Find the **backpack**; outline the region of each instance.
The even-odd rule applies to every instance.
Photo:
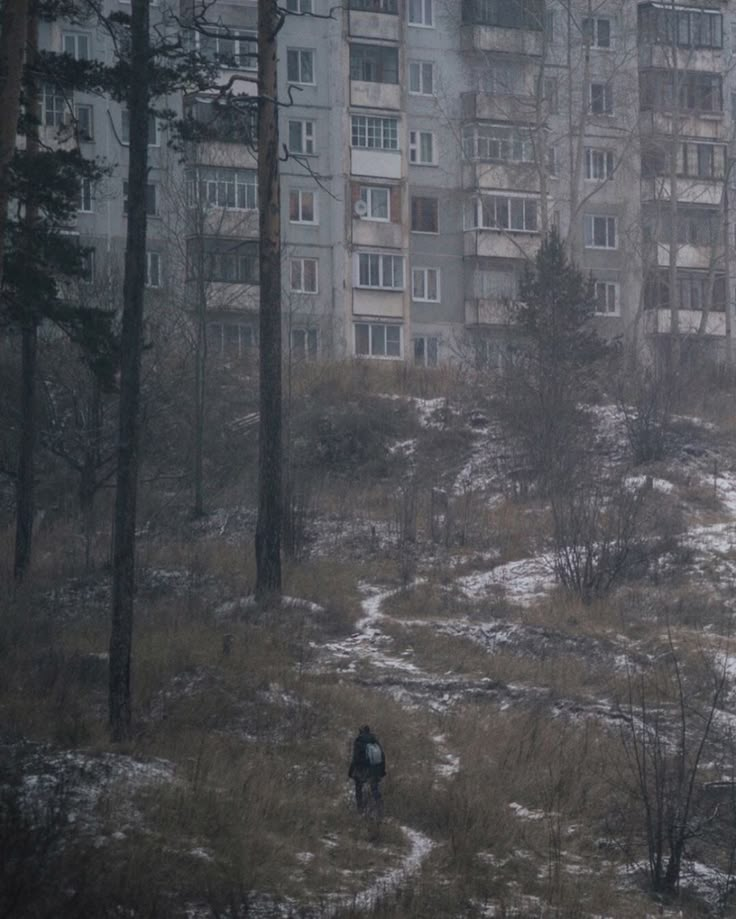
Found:
[[[372,741],[365,744],[365,757],[366,761],[369,766],[380,766],[383,760],[383,752],[380,744],[376,741]]]

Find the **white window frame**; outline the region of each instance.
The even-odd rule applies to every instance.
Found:
[[[289,153],[304,156],[313,156],[317,154],[315,138],[315,122],[312,120],[298,119],[289,119],[287,126],[287,136],[289,143]],[[298,126],[298,130],[300,135],[299,145],[299,149],[295,149],[291,147],[291,134],[292,126]]]
[[[611,82],[594,80],[590,82],[588,95],[589,101],[589,113],[598,117],[607,116],[611,116],[615,114],[615,103],[613,89]],[[593,107],[594,88],[601,87],[603,91],[602,99],[603,101],[603,110],[599,111],[595,111]]]
[[[354,287],[367,290],[403,291],[405,286],[405,256],[392,253],[372,252],[355,252],[354,257]],[[361,283],[361,265],[365,264],[365,259],[377,259],[376,265],[378,284]],[[398,285],[395,280],[397,273],[396,266],[400,266],[401,279]],[[388,263],[391,267],[390,272],[391,276],[390,283],[386,283]],[[373,273],[373,268],[369,262],[367,268],[369,275]]]
[[[430,367],[439,367],[440,337],[435,335],[417,335],[412,337],[412,359],[415,366]],[[416,345],[420,340],[422,343],[422,360],[417,360]],[[435,353],[433,362],[429,358],[429,343],[434,341],[434,347]]]
[[[160,252],[147,250],[146,253],[146,268],[145,285],[147,288],[158,289],[162,287],[162,260]]]
[[[42,120],[44,126],[56,128],[62,127],[67,121],[67,117],[69,113],[68,105],[68,101],[62,90],[50,82],[46,82],[43,86],[42,95]]]
[[[360,219],[378,222],[390,222],[391,218],[391,188],[387,186],[361,185],[359,189],[359,200],[365,203],[367,209],[365,215]],[[374,211],[378,210],[374,197],[380,192],[385,193],[386,199],[386,217],[376,216]]]
[[[308,189],[289,189],[289,223],[310,226],[315,226],[319,224],[318,195],[316,191]],[[304,202],[307,196],[311,196],[312,200],[312,220],[304,219],[303,215],[305,208]],[[293,219],[292,215],[292,200],[297,200],[298,217]]]
[[[153,113],[149,113],[148,120],[148,147],[160,147],[160,133],[158,120]],[[129,146],[130,140],[130,121],[129,110],[126,108],[121,108],[121,143],[125,146]],[[151,139],[152,127],[153,129],[153,140]]]
[[[410,233],[436,235],[440,233],[440,217],[439,198],[434,195],[418,194],[420,195],[412,195],[410,199]],[[414,200],[428,200],[433,201],[436,205],[436,229],[418,229],[413,226]]]
[[[306,48],[287,48],[287,83],[295,85],[307,85],[311,86],[316,85],[316,74],[315,69],[316,57],[316,53],[314,49]],[[297,54],[298,66],[298,78],[293,79],[288,76],[288,62],[290,54]],[[309,55],[311,59],[311,79],[307,80],[303,78],[303,72],[304,68],[303,63],[304,59],[303,55]]]
[[[307,361],[317,361],[319,353],[319,337],[317,328],[313,326],[295,326],[289,329],[289,340],[290,356],[294,359],[299,359]],[[299,346],[294,342],[297,337],[303,337],[303,345]]]
[[[616,316],[620,314],[619,295],[619,284],[615,282],[605,281],[595,281],[595,316]],[[603,296],[606,306],[605,310],[599,309],[600,295],[600,289],[603,289]],[[613,309],[609,309],[611,298],[613,301]]]
[[[399,151],[399,119],[395,117],[388,117],[360,115],[352,114],[351,119],[351,146],[356,149],[379,150],[394,152]],[[358,144],[354,143],[356,135],[360,138],[361,133],[365,140],[365,144]],[[380,138],[381,145],[369,142]],[[384,144],[387,139],[391,141],[388,145]],[[388,128],[389,123],[393,126]]]
[[[412,267],[412,300],[416,302],[441,302],[440,269],[429,267]],[[434,275],[434,296],[430,296],[430,276]],[[420,290],[418,293],[418,279]]]
[[[409,135],[409,161],[411,165],[434,166],[438,165],[437,146],[437,140],[436,135],[433,131],[414,130],[410,130]],[[422,137],[431,137],[431,159],[426,159],[422,157],[423,151]]]
[[[423,60],[410,60],[408,66],[409,70],[408,89],[410,95],[430,96],[434,96],[435,78],[435,65],[433,61]],[[412,85],[419,87],[413,90]],[[426,87],[429,82],[429,88]]]
[[[77,212],[89,214],[94,212],[94,199],[92,191],[92,181],[88,178],[82,178],[80,181],[79,195]]]
[[[154,207],[154,211],[149,211],[147,205],[146,212],[148,218],[159,216],[160,197],[158,184],[154,182],[146,182],[146,199],[148,198],[149,189],[153,189]],[[128,180],[123,180],[123,214],[127,219],[128,213]],[[146,200],[146,206],[149,202]]]
[[[80,143],[94,143],[94,107],[90,104],[74,103],[74,113],[76,124],[76,128]],[[80,124],[80,112],[83,110],[88,113],[88,121],[89,131],[82,132]]]
[[[617,217],[610,215],[598,215],[584,214],[584,232],[585,248],[609,251],[613,251],[618,249],[618,234]],[[596,244],[594,241],[596,234],[596,221],[606,221],[605,230],[606,244]],[[611,234],[611,227],[613,236],[613,244],[612,246],[610,240]]]
[[[189,204],[204,207],[220,207],[231,210],[254,211],[258,209],[257,196],[258,191],[256,170],[230,167],[209,167],[202,167],[189,175],[187,182],[187,199]],[[243,203],[240,203],[241,190]],[[195,187],[198,180],[199,190]],[[232,202],[228,203],[228,197]]]
[[[91,34],[81,31],[66,30],[62,32],[62,51],[71,55],[77,61],[88,60],[92,60],[91,49]],[[80,45],[86,44],[86,53],[80,53]],[[68,39],[73,46],[73,50],[67,50]]]
[[[433,0],[407,0],[407,17],[408,25],[413,27],[428,28],[435,28],[434,17]]]
[[[615,167],[614,155],[613,151],[602,148],[585,147],[585,181],[605,181],[612,180],[614,175]],[[602,169],[603,175],[596,175],[596,158],[599,158],[599,165],[602,165]]]
[[[582,24],[584,42],[587,38],[586,31],[589,31],[590,43],[590,47],[599,50],[609,51],[614,50],[613,21],[610,17],[604,16],[584,17]],[[608,22],[608,44],[600,44],[600,22]]]
[[[495,193],[472,196],[465,214],[465,230],[478,229],[491,232],[535,234],[540,233],[540,200],[537,196],[521,195],[512,195]],[[503,223],[493,223],[488,225],[484,224],[484,203],[485,199],[493,199],[492,205],[494,213],[497,218],[499,206],[506,209],[508,216],[508,225],[504,227]],[[521,202],[523,226],[512,226],[514,202]],[[528,218],[531,213],[530,204],[534,205],[533,212],[535,216],[534,226],[526,226],[531,222]],[[490,208],[492,203],[488,202],[485,208]]]
[[[288,12],[300,14],[307,14],[313,12],[313,0],[286,0],[286,8]]]
[[[401,360],[403,356],[403,326],[395,323],[377,322],[354,322],[354,353],[356,357],[368,357],[376,359],[395,360]],[[358,331],[358,327],[366,327],[368,331],[368,351],[359,353],[357,347]],[[387,333],[388,329],[394,330],[398,330],[398,353],[388,354],[388,338]],[[383,331],[384,346],[383,353],[373,352],[374,338],[374,329]]]
[[[295,293],[314,295],[318,294],[319,290],[319,259],[311,257],[292,257],[290,260],[290,269],[289,274],[290,290]],[[314,267],[314,289],[306,287],[306,276],[305,267],[306,263],[312,263]],[[295,285],[295,269],[297,270],[298,279]]]

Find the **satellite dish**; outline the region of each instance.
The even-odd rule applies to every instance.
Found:
[[[362,200],[355,201],[354,212],[355,216],[361,218],[365,216],[368,212],[368,208],[366,202]]]

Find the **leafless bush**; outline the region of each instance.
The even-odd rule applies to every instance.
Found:
[[[667,649],[646,672],[628,674],[628,698],[621,707],[623,725],[621,738],[624,754],[623,784],[629,810],[628,819],[638,826],[630,842],[632,849],[642,845],[646,852],[648,876],[652,888],[656,893],[670,895],[678,890],[683,861],[690,846],[701,837],[717,812],[702,794],[704,778],[702,766],[726,685],[725,670],[711,667],[710,682],[704,688],[700,680],[689,680],[669,631]],[[635,859],[637,851],[629,853]]]
[[[634,561],[641,557],[635,550],[640,544],[639,522],[645,498],[645,489],[634,489],[622,479],[609,486],[598,482],[583,482],[573,489],[567,489],[554,493],[551,501],[554,535],[554,571],[560,583],[578,596],[587,604],[604,595],[630,570]]]
[[[676,392],[672,374],[658,373],[649,367],[629,378],[627,385],[619,388],[617,399],[623,418],[627,436],[632,452],[634,464],[640,464],[662,459],[666,454],[667,440],[671,427],[673,406]]]

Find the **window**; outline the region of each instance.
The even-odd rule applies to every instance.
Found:
[[[390,189],[386,187],[370,186],[361,186],[359,190],[359,200],[365,204],[366,210],[363,219],[379,221],[390,221]]]
[[[254,241],[246,241],[221,237],[206,237],[200,240],[193,239],[187,240],[187,275],[189,280],[197,277],[197,267],[201,258],[203,266],[204,280],[211,282],[237,283],[257,285],[259,281],[258,276],[258,243]]]
[[[318,347],[317,330],[313,328],[292,328],[290,335],[290,345],[292,357],[298,360],[316,360],[318,352]]]
[[[401,326],[376,323],[355,323],[355,355],[362,356],[400,358],[402,353],[401,342]]]
[[[208,353],[216,357],[227,360],[239,359],[247,356],[255,344],[253,328],[247,324],[235,322],[209,322],[207,327]]]
[[[394,47],[360,44],[351,44],[350,49],[350,80],[383,83],[398,84],[398,48]]]
[[[356,10],[393,14],[397,14],[398,10],[397,0],[350,0],[349,5],[351,9]]]
[[[425,233],[439,233],[439,203],[438,198],[422,196],[411,196],[411,231]]]
[[[617,249],[617,222],[616,217],[592,215],[584,215],[585,245],[588,248]]]
[[[592,82],[590,85],[590,113],[608,115],[613,114],[613,94],[611,85],[608,83]]]
[[[146,214],[149,216],[156,216],[158,213],[157,186],[153,183],[147,183],[145,193],[145,202]],[[123,209],[124,215],[128,215],[128,181],[123,181]]]
[[[62,38],[63,48],[63,52],[70,55],[77,61],[90,60],[90,39],[89,35],[79,32],[64,32]]]
[[[93,209],[92,187],[90,178],[83,178],[80,183],[77,199],[77,211],[84,213],[91,213]]]
[[[96,252],[94,248],[86,248],[81,253],[81,271],[79,277],[82,284],[90,284],[94,283],[96,270]]]
[[[351,121],[351,142],[353,147],[372,149],[398,150],[398,120],[394,118],[387,118],[353,115]]]
[[[585,178],[588,180],[612,180],[614,173],[614,156],[612,151],[601,150],[592,148],[585,148]]]
[[[409,93],[423,95],[433,95],[434,89],[434,63],[426,61],[409,61]]]
[[[160,253],[153,251],[146,251],[146,269],[145,286],[153,288],[161,288],[161,257]]]
[[[709,247],[719,242],[721,234],[721,223],[717,209],[693,206],[688,208],[678,204],[676,240],[678,245],[689,245],[705,247]],[[669,220],[664,220],[662,226],[662,233],[663,241],[668,243],[672,240]]]
[[[318,292],[318,260],[315,258],[291,258],[290,263],[290,288],[292,292],[315,294]]]
[[[709,278],[709,271],[678,270],[676,280],[677,288],[677,306],[682,309],[696,310],[711,309],[719,311],[725,310],[726,298],[726,278],[722,273]],[[646,280],[644,292],[644,303],[646,309],[671,309],[669,273],[666,269],[652,274]]]
[[[245,210],[257,210],[257,175],[255,170],[251,170],[228,168],[202,167],[197,171],[190,172],[187,178],[187,198],[190,205],[212,206]],[[199,187],[195,184],[199,179]]]
[[[708,179],[723,178],[726,169],[727,153],[725,146],[708,143],[683,143],[682,148],[682,158],[681,169],[677,172],[682,175]]]
[[[412,268],[412,299],[416,301],[431,302],[439,302],[440,298],[440,274],[439,269],[433,268]]]
[[[496,27],[542,31],[546,23],[544,7],[544,0],[463,0],[462,17],[464,23],[478,24]]]
[[[614,315],[619,313],[618,300],[618,284],[610,282],[595,282],[595,313],[603,315]]]
[[[291,154],[310,155],[314,155],[316,151],[315,144],[315,125],[314,121],[299,120],[288,120],[288,149]]]
[[[612,48],[611,29],[611,21],[607,18],[596,18],[583,18],[583,36],[586,43],[595,48],[608,49]]]
[[[516,197],[501,195],[484,195],[472,199],[470,210],[466,215],[466,229],[474,228],[526,232],[538,232],[538,199],[534,198]]]
[[[723,48],[722,14],[716,9],[673,9],[667,5],[657,6],[643,3],[639,8],[639,28],[641,34],[648,43],[670,45],[675,44],[681,47],[704,48]]]
[[[94,139],[93,122],[93,106],[86,104],[75,104],[74,108],[77,134],[80,142],[92,142]]]
[[[186,139],[201,140],[212,140],[220,142],[253,145],[257,142],[257,109],[254,103],[248,104],[247,96],[238,98],[246,107],[204,98],[189,99],[185,101],[184,135]]]
[[[60,89],[49,83],[45,83],[43,87],[43,124],[47,126],[56,127],[61,127],[65,122],[65,118],[67,110],[66,103],[66,98]]]
[[[410,131],[409,140],[409,159],[410,163],[418,165],[436,165],[436,150],[435,137],[433,133],[428,131]]]
[[[503,162],[536,163],[536,158],[534,146],[530,130],[519,127],[493,124],[495,125],[468,125],[463,128],[463,148],[465,156],[469,159],[490,162]]]
[[[360,253],[356,255],[357,269],[356,286],[362,288],[373,288],[391,290],[404,290],[404,260],[403,256],[375,253]]]
[[[687,111],[697,111],[707,113],[719,113],[723,110],[722,87],[722,78],[720,74],[704,71],[678,71],[676,74],[668,70],[649,70],[640,73],[640,105],[642,110],[663,110],[668,111],[674,108],[674,87],[678,86],[678,108]]]
[[[252,32],[247,32],[225,26],[213,29],[211,27],[206,35],[198,31],[195,35],[195,43],[200,54],[206,59],[228,69],[257,70],[257,35]]]
[[[148,118],[148,146],[159,146],[158,123],[154,113],[149,113]],[[122,143],[126,145],[130,144],[130,115],[128,110],[124,108],[121,112],[121,131]]]
[[[434,367],[438,367],[439,338],[435,337],[418,336],[413,339],[414,361],[415,365],[419,366]]]
[[[493,58],[486,62],[479,75],[480,81],[480,87],[482,91],[498,95],[516,95],[525,94],[527,84],[524,65],[514,60],[499,62]]]
[[[286,8],[289,12],[305,14],[313,12],[312,0],[286,0]]]
[[[289,193],[289,221],[292,223],[318,224],[317,205],[316,192],[299,189],[292,189]]]
[[[547,109],[550,114],[559,114],[558,82],[556,77],[546,77],[544,80],[544,99]]]
[[[434,23],[433,16],[433,0],[409,0],[409,8],[408,21],[410,25],[428,27],[433,27]]]
[[[307,84],[311,85],[315,83],[314,72],[314,51],[303,49],[287,49],[287,80],[292,83]]]

